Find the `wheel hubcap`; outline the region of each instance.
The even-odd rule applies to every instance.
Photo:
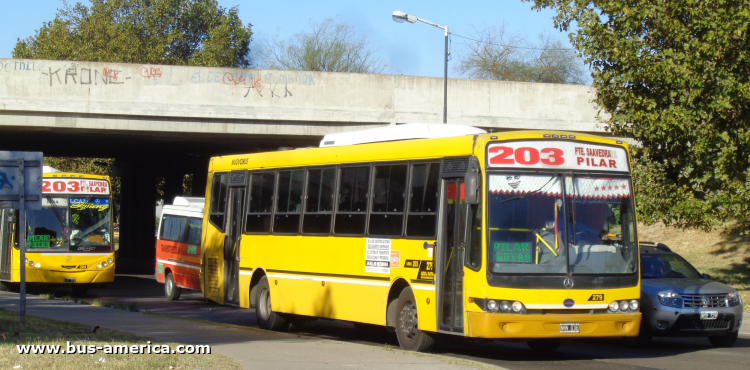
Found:
[[[269,290],[265,289],[261,292],[261,304],[259,308],[260,308],[261,317],[265,320],[269,318],[271,310],[271,305],[270,294]]]
[[[172,281],[170,278],[167,282],[167,293],[168,295],[172,295],[173,285]]]
[[[399,321],[401,332],[409,339],[414,339],[418,329],[417,330],[418,325],[416,308],[412,302],[407,302],[402,308],[400,315]]]

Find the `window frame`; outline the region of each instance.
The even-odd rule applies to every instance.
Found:
[[[287,168],[279,168],[275,169],[274,203],[272,207],[271,234],[276,235],[301,235],[302,223],[304,213],[307,178],[307,174],[306,167],[289,167]],[[279,189],[281,172],[293,172],[298,170],[301,170],[303,174],[302,185],[302,195],[300,201],[300,212],[296,213],[292,212],[277,212],[280,199]],[[296,232],[276,232],[274,228],[276,221],[276,215],[299,215]]]
[[[403,233],[403,238],[413,240],[437,240],[438,231],[440,219],[439,215],[442,187],[441,188],[442,180],[440,176],[441,170],[441,158],[437,158],[435,159],[410,161],[409,164],[407,195],[407,200],[404,224]],[[437,164],[438,174],[437,193],[438,191],[436,207],[434,212],[412,212],[411,207],[413,196],[412,191],[414,168],[415,165],[423,165],[426,164]],[[435,231],[433,235],[429,237],[421,236],[410,236],[407,234],[408,226],[408,220],[410,216],[421,216],[420,215],[435,216]]]
[[[246,201],[242,231],[241,234],[252,235],[269,235],[273,234],[274,215],[275,205],[275,200],[277,195],[278,169],[267,169],[263,170],[248,171],[249,175],[247,181]],[[250,203],[252,199],[252,179],[255,174],[271,174],[273,177],[273,182],[272,201],[270,212],[250,212]],[[254,231],[250,232],[246,230],[248,225],[247,218],[251,215],[266,215],[270,216],[269,232],[258,232]]]
[[[337,205],[337,199],[339,184],[338,185],[340,165],[323,165],[319,166],[311,166],[305,168],[305,178],[302,209],[300,231],[300,235],[313,236],[328,236],[333,235],[333,230]],[[327,233],[304,233],[304,222],[305,216],[309,214],[313,215],[322,214],[327,214],[324,212],[309,212],[307,211],[309,183],[310,176],[308,172],[318,170],[323,170],[327,169],[334,169],[334,178],[332,204],[332,209],[329,213],[331,217]]]
[[[410,201],[411,167],[411,161],[390,161],[386,162],[371,162],[370,178],[369,195],[367,211],[367,218],[365,235],[380,238],[402,238],[405,234],[407,211]],[[402,165],[406,166],[406,170],[404,186],[404,195],[403,208],[402,212],[376,212],[374,211],[375,175],[375,167],[392,166],[398,166]],[[370,233],[370,222],[372,214],[379,215],[402,215],[401,226],[400,234],[376,234]]]
[[[228,199],[229,191],[229,179],[230,171],[223,171],[221,172],[215,172],[211,178],[211,190],[209,202],[209,215],[208,219],[210,224],[217,228],[220,232],[224,233],[226,228],[226,208]],[[214,183],[217,176],[222,176],[222,175],[226,176],[226,189],[223,210],[219,211],[214,210],[214,197],[216,188]],[[223,225],[218,225],[214,222],[212,218],[215,215],[221,215],[223,220]]]
[[[370,202],[372,191],[373,182],[372,180],[373,162],[366,162],[362,163],[353,163],[339,164],[337,170],[337,175],[336,190],[334,200],[334,211],[331,236],[360,236],[365,237],[369,236],[368,232],[369,226]],[[341,195],[340,193],[342,176],[341,175],[341,171],[348,168],[356,168],[359,167],[368,167],[368,179],[365,208],[364,212],[340,212],[338,209]],[[365,214],[365,223],[363,233],[350,234],[336,233],[336,221],[339,214],[352,214],[354,215]]]

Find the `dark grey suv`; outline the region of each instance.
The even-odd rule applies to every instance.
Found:
[[[643,345],[649,342],[652,336],[705,336],[714,347],[731,347],[737,339],[743,316],[741,298],[736,290],[724,284],[710,280],[710,276],[700,274],[690,263],[661,243],[641,242],[641,302],[642,322],[640,335],[632,340],[637,344]]]

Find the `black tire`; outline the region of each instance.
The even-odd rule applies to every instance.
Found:
[[[411,288],[408,287],[401,291],[397,302],[395,322],[397,339],[401,348],[408,351],[424,352],[430,349],[434,345],[435,341],[431,335],[418,329],[418,319],[416,301]]]
[[[171,272],[168,272],[165,276],[164,290],[166,299],[170,301],[178,300],[181,294],[181,288],[177,286],[173,276]]]
[[[86,295],[89,288],[88,284],[75,284],[77,285],[72,285],[72,291],[74,296],[82,297]]]
[[[713,347],[724,348],[732,347],[735,343],[738,337],[739,331],[723,336],[713,336],[707,337]]]
[[[255,308],[256,312],[256,317],[259,327],[263,329],[275,331],[284,331],[288,330],[290,325],[288,321],[281,315],[273,311],[271,307],[271,295],[267,277],[263,276],[258,283]]]
[[[534,340],[530,340],[526,342],[529,348],[534,352],[542,354],[550,353],[556,350],[560,347],[561,343],[560,341],[544,339],[536,339]]]

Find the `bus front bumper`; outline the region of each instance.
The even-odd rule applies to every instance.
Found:
[[[547,314],[543,315],[529,314],[511,314],[472,312],[468,312],[468,336],[472,337],[501,339],[506,338],[554,338],[605,337],[632,337],[638,335],[641,319],[641,313],[615,314]],[[581,331],[576,333],[561,332],[561,324],[570,324],[578,323]]]
[[[64,281],[67,278],[75,278],[75,284],[102,283],[108,283],[114,281],[114,269],[100,270],[68,271],[33,270],[28,268],[26,270],[26,282],[31,283],[68,284],[72,283]],[[14,274],[19,274],[18,280],[20,280],[20,274],[18,270],[13,270]]]

